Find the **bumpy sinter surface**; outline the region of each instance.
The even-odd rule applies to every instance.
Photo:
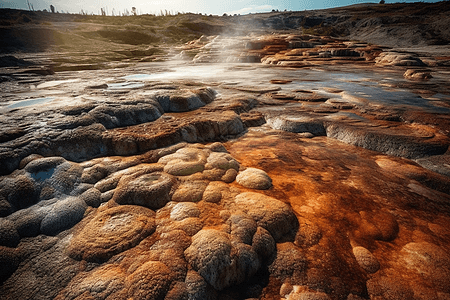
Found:
[[[235,62],[230,64],[148,63],[121,69],[56,73],[50,76],[32,75],[32,83],[23,78],[0,83],[2,89],[0,141],[0,299],[202,299],[450,299],[450,162],[448,149],[450,138],[450,94],[446,58],[426,57],[383,49],[370,45],[309,36],[281,35],[237,39],[207,36],[184,46],[180,57],[196,52],[193,62]]]

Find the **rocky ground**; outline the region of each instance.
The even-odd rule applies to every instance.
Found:
[[[66,43],[38,39],[42,49],[33,44],[12,45],[2,57],[0,115],[0,298],[5,299],[408,299],[450,299],[450,116],[450,59],[443,44],[449,36],[444,29],[415,43],[392,45],[352,39],[317,33],[341,29],[350,19],[345,15],[361,16],[368,11],[372,12],[364,32],[369,32],[375,17],[400,30],[407,14],[423,14],[423,22],[436,27],[426,17],[446,7],[444,3],[395,6],[366,5],[312,12],[291,12],[219,18],[187,15],[161,17],[167,26],[186,29],[183,43],[170,35],[161,43],[160,28],[150,32],[147,24],[134,25],[133,31],[155,38],[135,46],[116,33],[121,24],[105,24],[105,18],[70,15],[20,15],[23,31],[46,25],[66,38]],[[234,28],[233,35],[217,33],[233,20],[245,25],[264,23],[262,27],[247,35]],[[18,17],[13,10],[1,25],[19,43],[22,35],[9,30]],[[99,40],[102,53],[74,49]],[[95,37],[88,40],[82,31],[97,32]],[[400,10],[396,18],[386,12],[388,8]],[[82,44],[67,42],[69,36]],[[316,18],[323,18],[319,24],[311,23]]]

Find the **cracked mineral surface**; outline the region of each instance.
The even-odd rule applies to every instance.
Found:
[[[58,70],[49,74],[25,73],[27,64],[3,69],[0,108],[0,299],[220,299],[450,299],[450,99],[449,58],[329,37],[281,33],[255,36],[206,36],[179,47],[177,56],[163,62],[133,62],[119,68]]]

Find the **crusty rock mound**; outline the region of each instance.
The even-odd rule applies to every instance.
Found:
[[[281,201],[271,197],[266,196],[262,194],[250,192],[248,192],[237,195],[235,201],[237,208],[250,216],[256,221],[258,225],[270,232],[274,239],[278,241],[298,227],[298,221],[291,208],[286,204]]]
[[[221,290],[232,285],[239,284],[248,279],[256,273],[260,267],[261,263],[257,255],[250,246],[240,243],[232,243],[230,237],[227,233],[211,229],[209,230],[202,230],[192,237],[192,243],[190,247],[185,250],[185,256],[187,260],[198,273],[210,284],[217,290]]]
[[[373,255],[370,251],[363,247],[358,246],[353,248],[353,253],[358,263],[361,267],[362,268],[369,273],[374,273],[379,270],[380,266],[378,260]]]
[[[272,181],[268,174],[262,170],[254,168],[247,168],[246,170],[238,174],[236,178],[236,182],[245,187],[254,189],[263,190],[269,189],[272,185]]]
[[[94,261],[103,261],[116,254],[135,246],[146,237],[155,231],[155,221],[154,219],[155,213],[149,209],[143,207],[125,205],[111,208],[103,211],[99,211],[83,228],[76,233],[68,248],[68,252],[71,257],[81,260]]]
[[[157,209],[163,207],[166,203],[170,201],[170,195],[173,187],[176,182],[175,177],[163,172],[155,172],[147,174],[142,174],[138,173],[128,176],[123,176],[120,180],[112,199],[119,204],[128,204],[141,205],[153,209]]]

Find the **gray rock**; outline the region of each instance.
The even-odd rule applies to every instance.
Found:
[[[207,161],[207,167],[215,168],[223,170],[233,169],[237,171],[239,171],[240,165],[230,154],[221,152],[213,152],[208,156]]]
[[[112,128],[128,126],[149,122],[151,122],[157,119],[161,116],[163,112],[159,110],[157,106],[149,104],[142,104],[132,105],[109,106],[103,105],[104,106],[99,106],[90,111],[89,114],[91,116],[96,120],[96,123],[100,123],[108,129]]]
[[[416,135],[414,132],[407,132],[402,130],[379,128],[371,128],[367,126],[360,126],[354,125],[350,126],[345,124],[333,123],[326,126],[327,136],[341,141],[350,144],[367,149],[384,153],[390,155],[398,156],[413,159],[421,158],[427,156],[444,154],[448,148],[448,142],[443,138]]]
[[[61,200],[56,203],[48,214],[42,221],[40,230],[43,234],[50,235],[55,235],[64,230],[68,229],[72,227],[79,222],[83,218],[87,205],[83,200],[75,198],[69,197],[67,199]]]
[[[75,163],[69,162],[65,162],[55,167],[53,175],[48,179],[48,185],[55,189],[59,194],[70,195],[80,181],[82,174],[83,169],[79,165]]]
[[[41,223],[44,218],[50,210],[50,207],[38,207],[38,205],[35,205],[30,208],[18,211],[8,217],[8,219],[14,222],[18,232],[21,237],[32,237],[36,236],[40,234],[40,229]]]
[[[228,196],[230,193],[230,189],[228,185],[222,182],[218,181],[211,181],[206,188],[203,194],[203,200],[207,202],[215,203],[219,203],[223,198]]]
[[[109,176],[108,171],[106,167],[102,164],[97,164],[93,166],[85,169],[84,170],[81,179],[82,183],[95,184],[106,177],[108,174]]]
[[[102,202],[101,196],[102,194],[100,191],[94,188],[91,188],[79,196],[79,199],[84,201],[88,206],[95,207],[99,207]]]
[[[310,133],[316,136],[322,136],[326,135],[324,124],[319,120],[313,118],[301,116],[297,117],[293,116],[280,116],[267,119],[267,124],[272,128],[278,130],[286,131],[296,133]]]
[[[82,194],[88,190],[94,187],[94,186],[95,185],[86,183],[82,183],[80,184],[75,186],[73,190],[71,191],[70,196],[78,196]]]
[[[177,91],[171,95],[167,95],[167,92],[155,95],[156,100],[160,103],[165,112],[184,112],[193,110],[204,106],[214,100],[216,93],[213,89],[209,88],[204,88],[199,90],[191,91]]]
[[[28,163],[25,167],[25,171],[31,174],[34,179],[42,181],[51,177],[53,174],[55,167],[67,161],[61,157],[44,157],[46,158],[35,159]]]
[[[11,204],[7,201],[6,200],[4,196],[0,195],[0,217],[4,217],[12,213],[13,212]]]

